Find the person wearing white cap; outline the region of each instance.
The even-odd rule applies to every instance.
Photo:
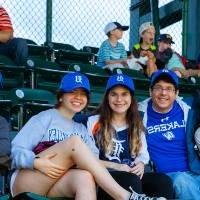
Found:
[[[153,44],[155,35],[155,30],[154,26],[152,22],[146,22],[142,24],[139,29],[140,42],[139,43],[134,45],[132,49],[132,53],[133,57],[137,58],[141,58],[141,57],[145,58],[145,64],[143,63],[141,63],[141,65],[145,73],[149,78],[153,72],[157,70],[157,68],[155,64],[155,58],[154,54],[156,50],[156,48]]]
[[[114,67],[127,67],[127,54],[124,46],[121,42],[117,41],[121,39],[123,35],[123,31],[127,31],[129,27],[130,26],[122,26],[120,23],[116,22],[111,22],[107,24],[104,29],[104,33],[108,36],[108,39],[104,41],[101,45],[98,53],[97,66],[102,67],[107,67],[105,66]]]

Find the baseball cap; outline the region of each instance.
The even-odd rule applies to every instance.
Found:
[[[152,86],[153,84],[154,86],[155,81],[160,77],[162,76],[166,76],[170,78],[174,83],[177,88],[179,81],[178,77],[173,71],[165,69],[161,69],[163,70],[158,70],[152,74],[150,82]]]
[[[141,25],[139,29],[139,35],[141,36],[143,32],[147,30],[152,27],[154,28],[154,26],[152,22],[146,22],[142,24]]]
[[[106,87],[106,92],[115,86],[120,85],[127,87],[130,91],[134,93],[135,88],[134,85],[133,81],[129,76],[122,74],[117,74],[112,76],[111,76],[108,81]]]
[[[90,90],[90,84],[88,78],[84,75],[78,72],[75,72],[67,74],[62,78],[59,89],[64,92],[71,92],[75,90],[76,89],[81,88],[85,89],[89,94]]]
[[[129,26],[123,26],[119,23],[117,22],[111,22],[107,24],[104,29],[105,34],[107,34],[111,31],[115,29],[120,29],[124,31],[128,30],[129,28]]]
[[[172,44],[176,43],[172,40],[172,36],[169,34],[161,34],[158,39],[158,41],[164,41],[168,43]]]

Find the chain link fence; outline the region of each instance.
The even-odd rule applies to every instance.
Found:
[[[132,44],[130,42],[131,38],[136,36],[130,34],[130,30],[134,28],[138,33],[139,20],[137,24],[135,19],[131,19],[131,12],[130,8],[133,1],[129,0],[52,0],[52,41],[62,43],[73,45],[75,48],[80,49],[84,46],[90,46],[99,47],[103,40],[107,38],[104,33],[103,30],[106,24],[111,21],[117,21],[124,25],[132,25],[129,31],[124,32],[122,41],[125,45],[126,49],[129,50]],[[11,17],[15,32],[15,36],[22,37],[33,40],[38,44],[43,44],[46,40],[46,22],[47,0],[1,0],[3,7],[5,7]],[[182,20],[160,30],[163,33],[170,33],[175,41],[174,49],[180,53],[182,50]],[[171,2],[170,0],[159,0],[159,8]],[[149,6],[153,0],[138,0],[139,3],[144,2],[144,6]]]

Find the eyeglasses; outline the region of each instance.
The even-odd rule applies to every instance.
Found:
[[[175,92],[175,89],[170,87],[168,88],[157,87],[153,87],[153,91],[157,92],[158,93],[162,93],[160,92],[166,91],[167,93],[171,93]]]

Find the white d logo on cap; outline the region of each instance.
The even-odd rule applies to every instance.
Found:
[[[120,82],[124,82],[124,77],[122,76],[117,76],[117,81]]]
[[[82,83],[82,76],[75,76],[75,82],[80,83]]]

